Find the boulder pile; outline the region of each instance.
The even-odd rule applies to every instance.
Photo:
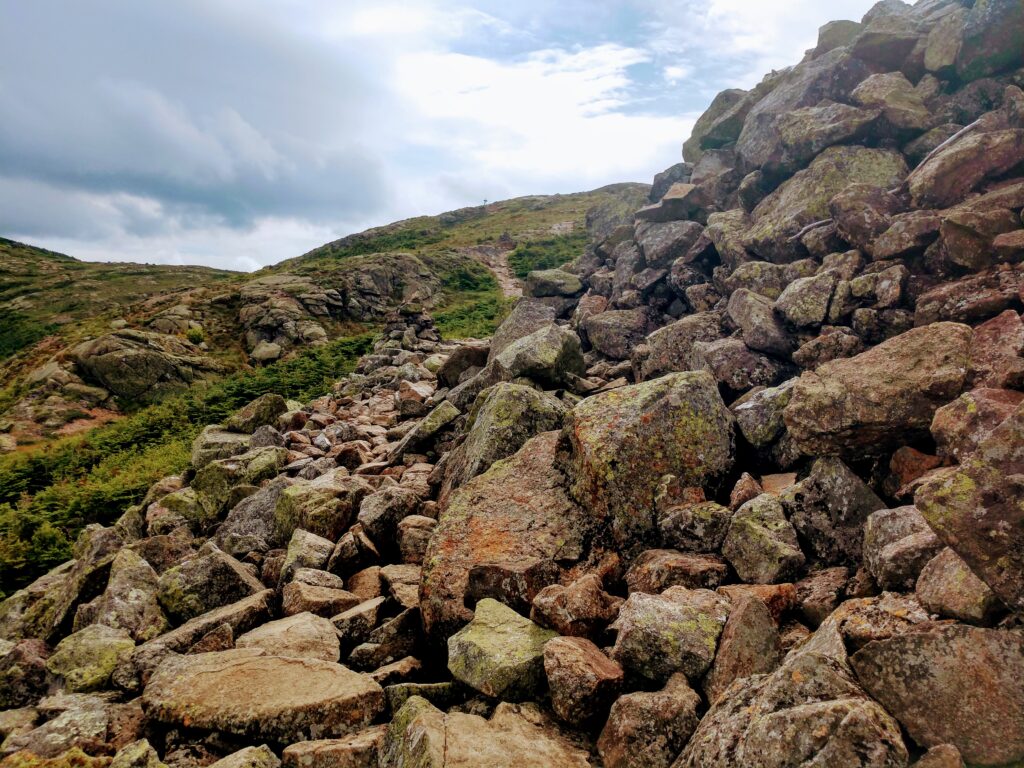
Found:
[[[650,205],[619,221],[571,265],[531,275],[521,298],[491,340],[444,342],[418,305],[390,315],[373,351],[329,394],[305,405],[267,394],[195,439],[189,471],[160,481],[111,527],[88,526],[67,562],[0,604],[0,751],[3,766],[117,768],[455,768],[724,768],[734,766],[1002,766],[1024,761],[1024,327],[1024,7],[1019,0],[882,0],[860,21],[828,24],[803,62],[746,91],[720,93],[684,147],[684,160],[655,179]]]

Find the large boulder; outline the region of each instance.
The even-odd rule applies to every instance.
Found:
[[[971,624],[988,625],[998,616],[1002,609],[1001,604],[989,587],[974,574],[963,560],[951,549],[946,547],[926,564],[921,571],[914,591],[922,606],[927,610],[941,617],[955,619]]]
[[[791,238],[807,225],[829,217],[829,201],[851,183],[862,183],[891,188],[899,184],[907,174],[907,166],[901,155],[895,151],[852,146],[840,146],[827,149],[816,158],[807,169],[799,172],[757,205],[752,214],[754,224],[747,236],[747,247],[764,258],[777,263],[791,262],[803,256],[801,246]]]
[[[86,692],[99,690],[109,687],[110,679],[116,667],[130,656],[136,645],[127,632],[102,625],[95,624],[69,635],[59,643],[47,661],[47,670],[63,679],[65,688],[68,692]]]
[[[527,440],[540,433],[560,429],[566,410],[565,405],[555,397],[520,384],[500,383],[482,393],[469,415],[465,440],[446,456],[441,498],[445,500],[452,491],[488,469],[494,462],[516,453]]]
[[[776,498],[769,494],[762,494],[739,508],[733,516],[722,547],[723,554],[743,581],[756,584],[767,584],[791,581],[798,575],[805,562],[793,525],[787,520],[782,506]]]
[[[499,381],[510,381],[520,377],[530,378],[541,384],[557,387],[571,383],[572,377],[584,374],[584,367],[579,338],[570,329],[550,323],[529,335],[513,342],[507,346],[490,362],[482,375],[486,378],[492,378],[495,384]]]
[[[424,557],[421,590],[421,608],[425,628],[436,638],[446,638],[472,618],[472,611],[466,607],[470,570],[484,563],[531,564],[539,560],[576,560],[583,555],[583,542],[587,529],[585,514],[569,497],[564,476],[554,466],[559,435],[549,431],[531,439],[513,456],[493,464],[488,471],[474,478],[453,493],[442,511]]]
[[[923,568],[943,546],[914,506],[906,506],[894,509],[879,510],[869,515],[864,531],[864,565],[877,583],[883,590],[906,591],[913,589]]]
[[[1024,41],[1019,33],[1024,23],[1024,8],[1015,0],[986,0],[975,4],[967,14],[956,58],[956,73],[965,81],[989,76],[1019,66],[1024,57]]]
[[[68,353],[87,381],[96,383],[115,395],[131,401],[144,401],[157,399],[168,393],[187,389],[195,382],[220,372],[220,366],[202,353],[198,347],[179,337],[153,332],[127,329],[105,335],[93,340],[81,343]]]
[[[478,603],[472,621],[448,639],[448,666],[455,678],[486,695],[503,700],[517,701],[536,697],[544,682],[544,645],[557,634],[542,628],[495,600],[487,598]]]
[[[535,299],[524,298],[518,301],[509,314],[494,333],[488,353],[487,362],[492,361],[512,343],[537,331],[554,322],[556,313],[554,309]],[[451,381],[450,385],[455,385],[458,381]]]
[[[714,659],[718,641],[729,614],[729,601],[709,590],[672,587],[658,596],[639,592],[631,594],[621,608],[617,620],[611,627],[618,631],[611,657],[631,673],[654,682],[666,682],[675,672],[682,672],[692,681],[699,680],[709,669]]]
[[[544,667],[554,711],[560,719],[577,727],[584,727],[601,721],[621,691],[624,679],[623,669],[611,660],[589,639],[574,637],[555,637],[544,646]]]
[[[852,677],[843,659],[817,652],[803,651],[790,655],[774,673],[743,678],[726,690],[711,707],[675,764],[675,768],[729,768],[742,765],[756,765],[762,768],[786,768],[790,766],[860,766],[864,768],[900,768],[908,764],[908,755],[897,722],[878,704],[870,699]]]
[[[370,677],[352,671],[338,664],[309,658],[292,658],[263,655],[263,651],[250,649],[174,657],[165,661],[154,673],[144,691],[142,702],[149,719],[172,725],[218,731],[243,737],[286,742],[343,736],[368,726],[384,709],[384,692]]]
[[[991,630],[965,626],[937,624],[868,644],[851,657],[850,661],[863,687],[901,722],[915,742],[925,748],[947,743],[955,745],[967,762],[973,765],[1005,765],[1024,759],[1024,634],[1018,631]]]
[[[327,619],[307,612],[303,612],[265,624],[246,633],[236,639],[234,647],[260,649],[269,654],[299,658],[318,659],[324,661],[337,662],[340,655],[339,639],[333,624]]]
[[[260,426],[271,426],[275,425],[279,416],[289,409],[283,396],[273,393],[267,393],[257,398],[233,414],[225,423],[225,428],[232,431],[248,434],[253,434]]]
[[[569,472],[572,496],[596,518],[609,521],[613,539],[622,546],[638,545],[655,533],[654,496],[662,476],[675,474],[683,485],[712,487],[731,467],[733,459],[733,417],[722,401],[715,379],[706,370],[670,374],[659,379],[593,396],[578,404],[568,419],[567,430],[572,451]]]
[[[394,716],[381,746],[378,765],[382,768],[453,768],[457,766],[472,766],[481,768],[590,768],[587,752],[574,745],[542,712],[536,704],[515,705],[503,702],[497,706],[489,721],[478,715],[454,711],[445,713],[420,696],[411,696]]]
[[[656,378],[667,373],[698,369],[702,367],[695,347],[696,343],[717,341],[723,334],[721,313],[705,312],[688,315],[655,331],[649,335],[643,345],[636,349],[633,358],[634,373],[638,382]]]
[[[915,495],[915,504],[937,535],[965,561],[970,569],[985,582],[1008,607],[1015,610],[1024,609],[1024,511],[1020,503],[1020,477],[1024,470],[1024,403],[981,442],[978,448],[961,466],[940,472],[924,482]]]
[[[967,326],[951,323],[938,323],[901,334],[856,357],[831,361],[803,374],[795,386],[783,416],[790,434],[800,449],[809,455],[839,454],[850,457],[877,455],[926,434],[936,410],[958,396],[966,383],[972,333]]]

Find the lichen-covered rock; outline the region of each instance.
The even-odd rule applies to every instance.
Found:
[[[126,631],[97,624],[89,626],[64,638],[57,646],[47,661],[47,668],[50,672],[63,678],[66,690],[73,692],[89,692],[107,688],[115,668],[133,652],[136,644]]]
[[[973,6],[966,17],[956,56],[956,73],[965,81],[986,77],[1019,65],[1024,56],[1024,42],[1016,32],[1024,22],[1024,11],[1015,0],[987,0]]]
[[[797,328],[803,328],[820,325],[825,322],[836,286],[839,281],[839,274],[832,270],[827,270],[812,277],[800,278],[791,282],[775,302],[774,309],[790,325]]]
[[[567,429],[572,451],[569,471],[572,494],[595,518],[609,520],[613,537],[620,545],[633,546],[649,539],[655,530],[654,498],[660,479],[669,473],[678,476],[682,485],[711,486],[730,468],[733,460],[733,418],[723,403],[715,379],[706,371],[670,374],[659,379],[593,396],[578,404],[568,419]]]
[[[374,490],[364,478],[349,475],[344,469],[338,469],[306,482],[300,481],[290,485],[278,494],[274,510],[275,530],[275,541],[286,544],[296,529],[302,529],[325,538],[336,539],[349,527],[363,499]]]
[[[955,745],[969,764],[1002,765],[1024,759],[1024,636],[1018,631],[991,630],[965,626],[938,624],[868,644],[851,657],[850,662],[864,688],[901,722],[915,742],[926,748],[947,743]]]
[[[919,166],[909,180],[909,189],[914,205],[921,208],[945,208],[960,202],[986,179],[999,176],[1024,160],[1024,129],[978,131],[966,134],[942,148]]]
[[[653,379],[668,373],[695,369],[702,367],[694,346],[700,342],[713,342],[723,335],[721,314],[716,312],[703,312],[686,316],[651,333],[643,344],[634,351],[633,366],[637,382]]]
[[[912,83],[900,72],[887,72],[889,73],[872,75],[862,82],[851,94],[854,103],[863,108],[880,110],[884,128],[891,134],[897,136],[916,136],[932,126],[933,119],[920,93],[916,91]]]
[[[950,618],[974,624],[987,625],[1002,611],[1002,605],[990,588],[973,573],[962,559],[951,549],[946,547],[923,567],[917,581],[915,593],[922,606],[930,612],[945,618]]]
[[[635,228],[635,238],[646,263],[650,266],[664,268],[670,266],[676,259],[684,256],[697,241],[704,229],[699,223],[691,221],[672,221],[663,223],[637,222]]]
[[[672,587],[658,596],[637,592],[631,594],[619,611],[619,615],[612,627],[618,632],[611,656],[628,671],[654,682],[664,682],[676,672],[683,672],[691,681],[698,680],[709,669],[714,658],[719,637],[728,617],[729,605],[727,600],[707,590],[691,590],[681,587]]]
[[[976,450],[982,441],[1024,401],[1024,393],[1013,390],[980,388],[965,393],[949,404],[937,410],[931,425],[931,433],[936,442],[937,452],[939,456],[961,461]]]
[[[820,653],[801,651],[789,655],[781,667],[769,675],[755,675],[736,682],[711,706],[675,764],[676,768],[728,768],[739,765],[753,765],[774,768],[796,765],[859,766],[866,768],[900,768],[908,764],[908,755],[897,722],[858,686],[843,661]]]
[[[440,500],[445,500],[453,490],[490,468],[493,463],[516,453],[527,440],[540,433],[560,428],[566,411],[565,405],[557,398],[520,384],[501,383],[481,393],[477,404],[470,413],[465,440],[446,457],[445,464],[445,476],[440,495]]]
[[[668,508],[658,519],[658,528],[663,544],[685,552],[714,553],[720,549],[729,527],[734,512],[730,509],[714,502],[701,502],[697,503],[679,505]]]
[[[102,595],[90,602],[79,606],[75,616],[74,627],[76,631],[92,624],[99,624],[128,631],[134,640],[141,642],[151,639],[169,629],[169,624],[157,600],[158,576],[155,570],[141,557],[128,548],[120,550],[113,560],[107,586]]]
[[[257,398],[233,414],[225,423],[225,428],[231,431],[249,434],[254,433],[258,427],[275,425],[279,416],[288,410],[287,403],[282,396],[272,393],[267,393]]]
[[[970,381],[975,386],[989,388],[1010,388],[1021,389],[1024,384],[1024,325],[1019,314],[1012,310],[1007,310],[974,328],[970,367]]]
[[[1024,608],[1024,512],[1019,503],[1019,477],[1024,471],[1024,403],[980,444],[977,450],[960,466],[936,474],[922,484],[915,496],[915,504],[940,539],[957,553],[1009,608],[1016,610]]]
[[[531,378],[539,383],[557,386],[568,384],[572,375],[583,375],[584,368],[579,338],[569,329],[554,324],[550,324],[510,344],[491,360],[486,370],[491,370],[496,381],[510,381],[520,377]]]
[[[791,581],[804,565],[805,557],[799,546],[796,531],[786,517],[782,506],[776,498],[769,494],[763,494],[739,507],[732,517],[729,529],[722,546],[723,554],[744,582],[759,584],[765,584]]]
[[[673,586],[680,586],[692,589],[701,588],[713,589],[725,581],[728,574],[728,566],[719,558],[713,555],[684,553],[673,550],[647,550],[638,556],[625,575],[625,579],[629,592],[644,592],[650,594],[658,594]]]
[[[372,727],[343,738],[299,742],[288,746],[282,752],[281,764],[286,768],[377,768],[379,749],[386,732],[386,725]]]
[[[472,479],[453,494],[439,516],[439,521],[425,554],[420,597],[425,630],[434,638],[447,637],[473,617],[465,605],[470,572],[474,566],[484,563],[525,563],[540,560],[575,561],[583,555],[583,537],[589,527],[583,512],[567,495],[565,477],[554,466],[559,435],[549,431],[531,439],[512,457],[497,462],[486,472]]]
[[[257,594],[263,590],[263,585],[247,568],[234,558],[218,549],[214,544],[209,542],[193,556],[163,573],[159,579],[157,597],[168,618],[177,623],[181,623],[219,607],[230,604],[243,596]]]
[[[156,751],[145,738],[125,746],[119,750],[110,763],[111,768],[165,768],[165,764],[160,759]],[[274,768],[272,765],[267,768]]]
[[[921,570],[941,549],[941,544],[917,509],[911,505],[899,508],[879,510],[869,515],[864,530],[864,563],[877,584],[884,590],[905,591],[912,589]]]
[[[739,430],[748,443],[755,448],[766,448],[782,437],[786,430],[783,413],[791,398],[796,379],[792,379],[778,386],[759,390],[733,404],[731,409],[735,416]]]
[[[519,300],[495,332],[491,340],[486,362],[492,361],[512,343],[546,327],[555,320],[555,310],[535,299],[524,298]],[[443,377],[438,377],[450,387],[460,382],[450,378],[446,383]]]
[[[840,460],[835,458],[824,458],[815,461],[808,476],[782,493],[780,500],[789,518],[797,530],[810,545],[817,558],[830,565],[854,564],[859,563],[863,547],[864,526],[870,514],[887,505]]]
[[[191,463],[193,468],[198,470],[215,460],[228,458],[244,453],[250,448],[252,440],[251,435],[229,431],[217,425],[206,426],[193,442],[191,456]]]
[[[448,639],[448,667],[455,678],[488,696],[509,701],[527,700],[536,696],[544,682],[544,645],[555,636],[554,632],[542,628],[495,600],[485,598],[477,604],[473,620],[466,626]]]
[[[6,709],[33,704],[45,694],[49,684],[49,677],[46,664],[51,651],[44,641],[37,639],[23,639],[17,643],[0,639],[0,707]]]
[[[782,323],[775,314],[773,303],[765,297],[745,289],[739,289],[730,296],[728,307],[728,313],[732,321],[741,329],[744,343],[752,349],[779,356],[785,357],[795,349],[796,342],[788,333]]]
[[[292,482],[289,478],[279,476],[239,502],[231,509],[218,529],[213,539],[222,550],[233,556],[243,556],[251,552],[265,552],[286,543],[287,539],[282,539],[276,521],[275,512],[282,493]]]
[[[965,386],[970,352],[971,332],[967,326],[951,323],[938,323],[908,331],[852,358],[835,360],[800,376],[784,413],[786,426],[799,448],[809,455],[840,454],[846,456],[876,455],[925,434],[937,409],[959,395]]]
[[[536,298],[574,296],[583,292],[583,285],[578,276],[560,269],[532,270],[527,276],[525,283],[525,290],[528,295]]]
[[[145,401],[159,398],[166,394],[187,389],[195,382],[220,372],[220,366],[202,353],[198,347],[182,338],[160,333],[130,329],[125,329],[79,344],[68,353],[87,381],[96,383],[118,396],[133,401]]]
[[[620,692],[624,681],[624,674],[621,667],[602,653],[600,649],[588,639],[575,637],[557,637],[545,643],[543,655],[544,668],[550,692],[553,710],[560,719],[579,728],[600,721]]]
[[[606,311],[587,318],[584,323],[584,329],[588,340],[593,348],[612,359],[619,360],[629,359],[634,350],[644,339],[651,330],[653,319],[647,308],[637,308]]]
[[[368,677],[336,664],[318,660],[268,656],[257,650],[235,650],[171,658],[164,662],[151,677],[143,694],[143,705],[150,719],[169,724],[213,730],[249,738],[282,741],[338,737],[360,730],[375,719],[384,707],[384,694],[380,686]]]
[[[216,768],[280,768],[282,762],[266,744],[259,746],[249,746],[231,754],[213,763]]]
[[[701,705],[700,697],[690,686],[684,673],[673,674],[661,690],[652,692],[640,691],[626,694],[615,701],[596,745],[606,768],[669,768],[698,725],[699,721],[698,712]]]
[[[499,704],[489,721],[477,715],[453,711],[445,714],[419,695],[407,699],[390,724],[380,750],[379,768],[446,768],[463,765],[486,768],[590,768],[586,751],[577,747],[533,704],[516,705],[503,702]]]
[[[747,247],[764,258],[777,263],[793,261],[802,257],[800,246],[790,240],[803,226],[829,217],[828,203],[850,183],[865,183],[889,189],[899,184],[907,174],[907,166],[901,155],[892,151],[850,146],[828,148],[816,158],[807,169],[801,171],[758,204],[752,215],[754,223],[747,236]]]
[[[213,460],[197,471],[190,488],[207,514],[197,520],[189,520],[198,534],[220,517],[223,511],[239,501],[239,486],[255,486],[266,480],[276,477],[279,471],[287,462],[288,451],[281,447],[255,448],[230,458]],[[160,502],[166,507],[168,499],[177,494],[171,494]]]

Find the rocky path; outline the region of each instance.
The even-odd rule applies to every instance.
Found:
[[[503,293],[506,298],[517,298],[523,295],[522,284],[513,272],[508,262],[508,258],[511,248],[507,247],[482,245],[466,248],[464,252],[484,264],[494,275]]]

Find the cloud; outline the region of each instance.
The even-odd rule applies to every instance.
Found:
[[[443,0],[307,1],[299,13],[289,0],[181,0],[176,3],[138,3],[131,0],[34,0],[30,4],[4,0],[5,24],[0,27],[0,97],[5,105],[0,135],[0,233],[87,258],[130,259],[249,268],[287,258],[348,232],[406,217],[522,194],[577,191],[623,180],[645,180],[679,159],[679,147],[699,113],[720,88],[752,84],[767,68],[795,62],[820,23],[836,15],[859,15],[871,5],[863,0],[841,0],[827,8],[804,0],[567,0],[556,5],[542,0]]]

